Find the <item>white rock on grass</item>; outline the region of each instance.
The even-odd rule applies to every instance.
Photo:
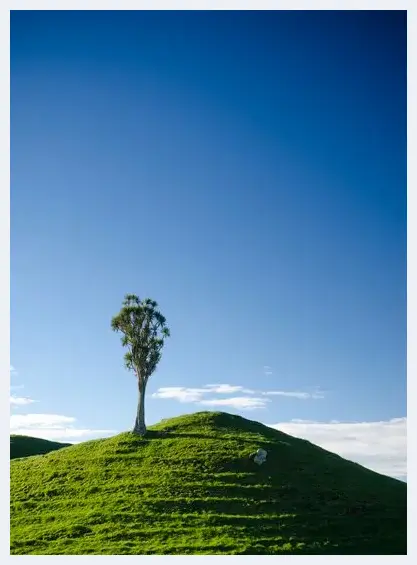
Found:
[[[267,455],[267,451],[261,448],[259,448],[254,455],[254,462],[259,465],[263,464],[266,460]]]

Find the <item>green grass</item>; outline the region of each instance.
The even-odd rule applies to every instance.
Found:
[[[72,445],[68,443],[60,443],[32,437],[21,435],[10,435],[10,459],[18,458],[36,455],[44,454]]]
[[[144,439],[127,432],[111,438],[86,442],[44,455],[11,461],[11,554],[332,554],[406,554],[406,484],[375,473],[309,443],[240,417],[224,413],[204,412],[163,421],[152,427]],[[247,457],[260,446],[268,451],[267,463],[259,467]]]

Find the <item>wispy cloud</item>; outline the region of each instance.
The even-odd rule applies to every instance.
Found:
[[[318,392],[315,392],[311,393],[311,398],[314,399],[321,399],[325,398],[324,392],[316,391]]]
[[[221,398],[200,401],[199,404],[207,406],[218,406],[236,408],[234,409],[249,410],[260,409],[265,408],[267,402],[270,402],[270,399],[251,397],[230,397],[232,398],[227,398],[219,399]]]
[[[407,417],[384,421],[372,422],[340,422],[336,421],[324,422],[301,420],[293,420],[289,422],[273,424],[269,426],[291,435],[305,439],[330,451],[338,454],[345,458],[359,463],[380,473],[399,478],[405,478],[407,474]]]
[[[154,393],[152,395],[153,398],[167,399],[171,399],[176,400],[182,402],[197,402],[201,400],[204,394],[209,391],[205,389],[192,388],[180,387],[161,387]]]
[[[11,394],[9,398],[10,404],[12,406],[23,406],[31,404],[37,401],[27,397],[17,396],[15,394]],[[24,388],[23,384],[14,384],[10,386],[10,390],[15,390]],[[14,367],[10,364],[10,378],[18,374]]]
[[[18,397],[14,395],[10,395],[10,404],[13,406],[19,406],[28,405],[37,402],[37,401],[27,397]]]
[[[320,399],[324,398],[323,393],[317,391],[315,392],[290,391],[266,391],[261,394],[268,396],[279,396],[296,398],[301,399]]]
[[[222,384],[208,384],[200,388],[176,387],[162,387],[152,394],[152,398],[175,400],[184,403],[194,403],[206,406],[226,406],[243,409],[249,409],[264,408],[268,402],[272,401],[267,396],[277,396],[301,399],[323,398],[322,393],[313,392],[291,391],[262,391],[250,389],[240,385]],[[237,393],[244,395],[257,395],[255,398],[251,396],[237,396],[230,398],[209,397],[215,395],[228,395]]]
[[[162,387],[152,394],[152,398],[171,399],[187,403],[199,402],[203,400],[204,395],[213,394],[231,394],[239,392],[253,395],[254,391],[238,385],[222,384],[209,384],[201,388],[177,387]]]
[[[74,417],[69,417],[61,415],[51,414],[44,414],[34,413],[36,414],[12,415],[10,419],[10,429],[20,429],[23,427],[27,428],[52,429],[61,429],[66,427],[66,426],[74,424],[76,420]]]
[[[91,439],[108,436],[117,433],[115,430],[99,429],[93,429],[78,426],[76,418],[63,415],[38,413],[36,414],[19,414],[15,413],[10,416],[10,433],[12,434],[32,436],[44,439],[69,442],[74,443],[83,439]],[[15,394],[10,394],[10,401],[11,409],[15,411],[39,401],[28,397],[18,396]],[[23,388],[23,385],[11,385],[11,389]],[[17,374],[13,366],[10,366],[11,375]]]
[[[209,384],[205,385],[205,389],[208,389],[207,392],[222,394],[229,394],[238,392],[250,394],[254,394],[255,392],[254,390],[243,387],[238,385],[222,384]]]
[[[18,372],[16,370],[13,365],[10,365],[10,381],[13,377],[17,376]],[[25,388],[24,387],[24,385],[22,384],[17,385],[13,384],[14,385],[10,385],[10,389],[15,389],[13,390]]]
[[[311,394],[307,392],[289,391],[267,391],[262,393],[263,395],[270,396],[280,396],[296,398],[301,399],[306,399],[311,398]]]
[[[273,374],[272,369],[270,366],[266,365],[264,365],[263,370],[264,370],[264,374],[267,376],[269,376]]]
[[[10,433],[14,434],[25,435],[51,440],[73,442],[77,439],[91,439],[110,436],[118,432],[114,430],[82,428],[76,426],[77,421],[76,418],[62,415],[50,414],[31,414],[19,415],[15,414],[10,416]]]

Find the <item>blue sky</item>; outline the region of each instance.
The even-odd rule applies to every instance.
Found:
[[[344,454],[352,433],[358,449],[405,457],[406,381],[406,21],[405,12],[14,12],[11,16],[11,363],[12,391],[12,429],[43,435],[88,438],[131,428],[135,417],[136,389],[134,378],[123,369],[123,353],[118,336],[110,330],[110,321],[127,292],[157,299],[172,331],[159,368],[150,380],[145,412],[148,424],[186,412],[215,408],[235,413],[309,437]],[[332,431],[331,445],[322,438]]]

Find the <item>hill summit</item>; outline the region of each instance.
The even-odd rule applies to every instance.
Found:
[[[11,461],[11,554],[267,554],[406,554],[406,484],[371,471],[305,441],[239,416],[218,412],[201,412],[162,421],[150,429],[143,439],[128,432],[106,439],[93,440],[42,455]],[[259,447],[267,452],[266,461],[258,466],[251,456]]]

